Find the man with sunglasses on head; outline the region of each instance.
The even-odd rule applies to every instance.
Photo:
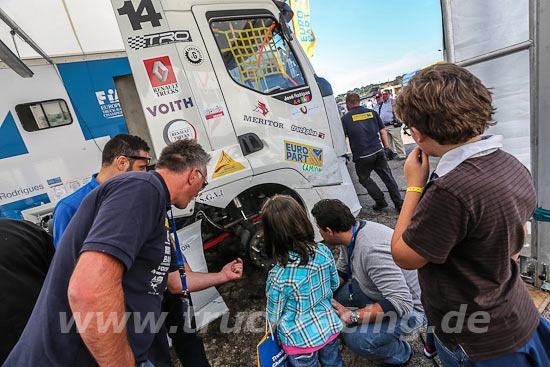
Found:
[[[125,134],[118,134],[106,143],[102,153],[102,165],[100,171],[92,176],[90,182],[73,193],[59,201],[56,205],[53,215],[53,227],[54,247],[56,248],[62,236],[70,221],[78,209],[85,196],[102,183],[119,174],[131,171],[146,171],[151,159],[148,155],[150,148],[144,140],[137,136]]]

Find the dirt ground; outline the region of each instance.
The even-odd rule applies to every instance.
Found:
[[[201,331],[209,361],[213,367],[234,367],[257,366],[256,351],[256,345],[264,334],[265,290],[266,274],[260,270],[247,266],[241,280],[217,287],[230,310],[228,315],[211,323],[206,329]],[[363,208],[358,217],[384,224],[394,229],[399,214],[391,207],[391,201],[388,196],[389,207],[380,212],[375,212],[370,208],[375,203],[367,194],[366,190],[358,183],[353,164],[347,164]],[[422,351],[423,345],[419,333],[414,333],[407,338],[413,349],[413,356],[408,366],[415,367],[419,366],[428,367],[440,365],[437,357],[435,362],[425,358]],[[374,367],[380,364],[355,355],[348,348],[343,348],[343,356],[347,367]],[[406,184],[403,174],[404,161],[393,160],[389,162],[395,178],[403,194]],[[208,256],[210,271],[217,271],[225,262],[230,261],[231,257],[212,259]],[[387,196],[387,190],[374,173],[373,177]],[[542,315],[550,319],[550,304]],[[412,150],[412,145],[407,145],[407,151]],[[430,162],[434,168],[436,161]],[[231,332],[220,332],[227,329]],[[178,361],[177,366],[181,366]]]

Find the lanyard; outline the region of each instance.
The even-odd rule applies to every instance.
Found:
[[[349,300],[351,301],[353,298],[352,276],[351,261],[351,257],[354,247],[359,223],[355,222],[353,229],[352,239],[348,250],[348,259],[347,266],[348,278]]]
[[[172,209],[170,209],[170,215],[169,220],[170,222],[175,244],[178,267],[182,284],[182,289],[184,293],[187,293],[188,291],[184,263],[185,265],[186,261],[183,257],[176,229],[175,221],[173,216]]]

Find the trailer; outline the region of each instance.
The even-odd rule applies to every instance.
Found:
[[[532,173],[537,194],[538,207],[534,217],[529,224],[529,234],[527,243],[521,253],[520,260],[521,275],[526,282],[545,290],[550,291],[550,198],[550,167],[547,160],[550,152],[550,145],[543,143],[550,141],[550,101],[549,97],[550,87],[550,0],[531,0],[527,1],[499,0],[478,1],[472,0],[441,0],[442,7],[444,38],[444,60],[465,67],[482,80],[491,90],[496,111],[494,118],[498,123],[489,129],[489,133],[504,135],[504,149],[518,158]]]
[[[0,217],[29,218],[46,223],[55,203],[84,184],[99,167],[102,146],[117,133],[139,134],[152,148],[153,163],[167,143],[186,138],[195,139],[210,153],[212,160],[207,168],[209,185],[188,208],[177,212],[179,228],[201,221],[204,249],[230,246],[258,267],[270,267],[270,260],[264,250],[259,211],[265,198],[277,194],[293,195],[308,211],[320,198],[340,198],[357,215],[361,207],[346,167],[347,147],[332,89],[327,81],[317,76],[289,26],[293,13],[284,2],[265,0],[214,1],[126,0],[69,3],[47,0],[30,5],[27,1],[7,2],[1,9],[0,39],[3,43],[0,70],[2,86],[0,108],[0,160],[3,172],[0,181]]]

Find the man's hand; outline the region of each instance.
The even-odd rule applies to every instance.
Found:
[[[405,163],[404,169],[404,173],[409,187],[424,187],[427,183],[429,172],[429,163],[428,156],[417,146],[409,155]],[[421,153],[421,160],[418,158]]]
[[[231,262],[226,264],[222,269],[220,272],[224,277],[225,278],[225,282],[239,279],[242,277],[243,271],[243,261],[241,258],[237,258]]]
[[[352,311],[341,304],[337,301],[333,299],[332,304],[334,310],[341,320],[343,322],[347,324],[352,324],[350,317]]]
[[[388,148],[384,148],[385,153],[387,160],[393,160],[394,158],[394,153],[392,149]]]

